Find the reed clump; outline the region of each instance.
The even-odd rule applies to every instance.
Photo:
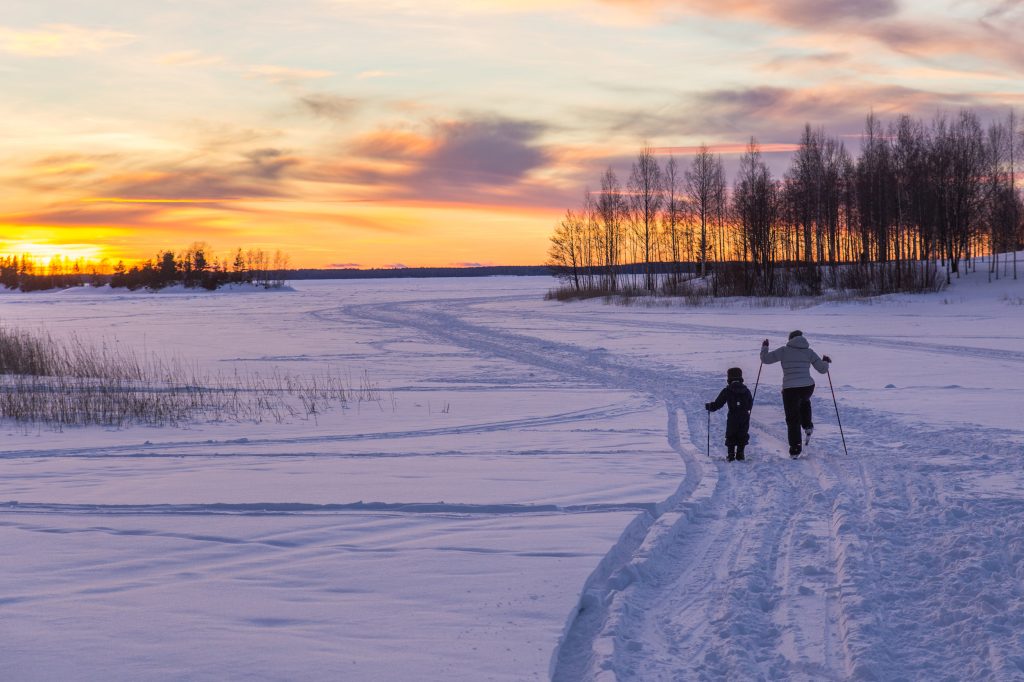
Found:
[[[201,371],[197,365],[153,355],[143,356],[117,342],[88,343],[74,335],[60,340],[45,331],[33,331],[0,325],[0,417],[22,423],[43,423],[56,427],[98,425],[117,428],[132,425],[180,426],[201,421],[263,422],[270,421],[281,423],[291,419],[315,419],[328,410],[372,403],[383,409],[381,392],[365,373],[357,379],[330,370],[316,375],[296,375],[274,368],[270,373],[250,372],[210,373]]]

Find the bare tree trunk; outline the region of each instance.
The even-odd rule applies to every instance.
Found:
[[[653,292],[655,287],[652,264],[652,251],[657,229],[657,223],[663,199],[661,170],[650,147],[643,147],[632,167],[628,188],[630,216],[633,229],[643,254],[643,286],[648,292]]]
[[[707,270],[708,234],[708,226],[714,206],[716,178],[724,175],[720,169],[721,160],[714,157],[707,146],[702,144],[685,175],[687,195],[689,203],[700,225],[699,257],[700,261],[700,275],[705,277]]]

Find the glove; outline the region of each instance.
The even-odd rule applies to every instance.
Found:
[[[762,344],[763,347],[768,347],[769,345],[769,340],[767,339],[765,339]]]
[[[712,403],[708,402],[709,403],[705,403],[705,410],[710,411],[711,411],[713,406]]]
[[[831,363],[832,362],[831,358],[827,355],[823,355],[825,356],[822,356],[822,360],[827,363]]]

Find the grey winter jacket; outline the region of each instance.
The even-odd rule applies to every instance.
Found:
[[[783,389],[815,385],[810,373],[810,366],[813,365],[818,372],[824,374],[829,370],[829,364],[821,359],[810,347],[806,339],[802,336],[797,336],[789,340],[787,344],[773,351],[768,351],[767,346],[762,346],[760,354],[761,361],[766,364],[781,362],[783,371]]]

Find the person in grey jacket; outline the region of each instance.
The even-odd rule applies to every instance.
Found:
[[[789,335],[788,344],[769,352],[769,341],[765,338],[760,351],[761,361],[766,364],[781,362],[783,371],[783,383],[782,396],[787,426],[790,455],[795,458],[802,453],[801,426],[809,437],[813,429],[812,412],[810,398],[814,391],[815,383],[810,373],[811,365],[821,374],[828,372],[831,359],[827,356],[820,357],[811,349],[801,330],[794,330]]]

